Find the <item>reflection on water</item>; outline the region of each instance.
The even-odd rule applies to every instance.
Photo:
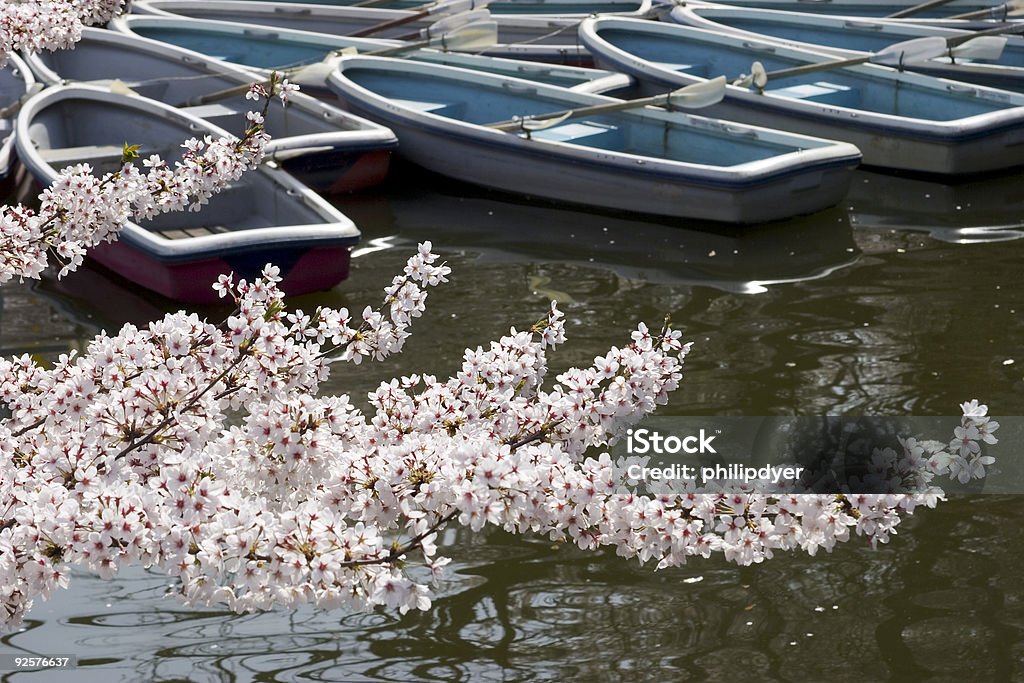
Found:
[[[385,365],[338,368],[328,390],[363,395],[385,376],[420,371],[451,372],[464,350],[540,317],[550,296],[563,302],[570,341],[551,363],[556,368],[584,362],[624,339],[637,320],[659,321],[667,312],[696,343],[683,384],[665,414],[949,414],[961,400],[978,396],[1003,414],[1021,414],[1023,309],[1017,274],[1024,255],[1020,174],[954,186],[859,173],[847,202],[829,212],[756,230],[724,231],[715,226],[651,222],[545,207],[405,175],[380,195],[340,200],[367,235],[349,281],[331,292],[304,298],[299,305],[361,306],[375,299],[417,240],[431,239],[453,267],[452,284],[435,292],[404,354]],[[212,609],[188,610],[163,597],[169,579],[137,571],[110,583],[76,574],[74,589],[36,607],[25,629],[1,640],[0,653],[77,654],[82,665],[72,674],[8,674],[4,680],[138,681],[585,680],[1024,680],[1024,589],[1017,580],[1024,557],[1020,505],[1012,496],[962,497],[917,515],[888,546],[874,552],[855,541],[823,557],[786,556],[749,569],[709,560],[662,572],[626,563],[611,553],[584,553],[540,539],[450,532],[446,539],[458,561],[432,612],[411,615],[292,612],[239,616]],[[0,345],[7,354],[29,351],[50,358],[126,321],[144,322],[175,306],[100,271],[89,270],[62,281],[0,287]]]
[[[624,562],[609,552],[595,554],[495,532],[452,539],[461,558],[430,612],[399,617],[388,613],[354,614],[301,610],[241,616],[209,610],[186,611],[161,596],[168,580],[136,571],[112,583],[76,574],[74,591],[38,607],[25,631],[3,639],[4,651],[52,652],[55,643],[80,655],[78,670],[36,680],[349,681],[469,680],[473,681],[850,680],[1011,680],[1024,674],[1024,591],[1017,579],[1024,556],[1019,507],[1012,497],[958,498],[914,520],[890,546],[873,551],[854,541],[822,557],[781,556],[759,567],[739,568],[717,561],[701,561],[677,570],[658,572]]]

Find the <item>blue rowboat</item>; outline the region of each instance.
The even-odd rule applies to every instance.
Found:
[[[955,44],[966,42],[974,33],[967,31],[899,22],[816,15],[800,12],[789,12],[720,6],[700,6],[689,5],[674,7],[669,15],[673,22],[714,31],[740,36],[748,40],[767,40],[783,42],[794,47],[826,52],[840,58],[850,58],[876,52],[893,44],[928,36],[940,36]],[[933,76],[1024,92],[1024,37],[1006,35],[1006,41],[999,59],[990,61],[944,55],[938,58],[919,62],[913,61],[904,65],[909,70]]]
[[[323,83],[329,71],[321,69],[323,61],[330,53],[348,48],[366,52],[398,46],[398,41],[351,38],[291,29],[268,29],[262,26],[211,20],[178,17],[128,14],[115,18],[109,27],[119,33],[146,38],[266,73],[273,69],[281,70],[309,64],[318,73],[316,78],[302,78],[303,88],[320,97],[334,97]],[[406,59],[447,65],[527,79],[567,87],[586,92],[605,93],[629,87],[632,83],[632,78],[617,72],[574,66],[425,49],[402,53]]]
[[[280,266],[283,291],[293,295],[330,288],[347,277],[351,249],[361,235],[351,220],[285,171],[267,166],[245,173],[228,188],[213,196],[203,210],[165,213],[143,222],[126,222],[118,241],[99,245],[89,251],[89,257],[139,285],[173,299],[193,303],[210,303],[219,300],[211,287],[221,273],[235,272],[236,277],[253,278],[268,261]],[[142,159],[156,152],[172,165],[182,156],[181,142],[193,137],[231,135],[200,118],[146,97],[116,93],[96,85],[50,86],[25,102],[16,122],[16,142],[19,159],[41,186],[49,186],[63,167],[88,162],[97,174],[120,169],[124,142],[138,142]]]
[[[244,113],[253,107],[238,92],[216,95],[198,105],[199,98],[265,79],[263,74],[215,60],[202,54],[144,38],[95,28],[85,28],[74,51],[40,52],[26,58],[29,65],[42,83],[116,81],[136,92],[173,106],[185,107],[188,111],[240,137],[247,126]],[[276,105],[269,107],[266,114],[266,126],[273,139],[266,149],[267,156],[319,193],[341,193],[364,189],[380,182],[386,178],[390,155],[397,145],[397,137],[386,127],[355,116],[299,92],[291,98],[287,108]]]
[[[264,79],[266,74],[225,63],[202,54],[138,36],[87,27],[74,52],[40,52],[26,60],[42,82],[49,84],[74,81],[115,80],[141,94],[175,106],[186,106],[202,96]],[[394,134],[383,126],[360,118],[299,93],[293,97],[287,109],[275,105],[267,110],[267,128],[275,139],[267,147],[267,156],[320,192],[347,192],[367,187],[380,181],[386,176],[389,156],[397,144]],[[189,111],[237,135],[245,129],[244,112],[250,108],[238,92],[214,96]]]
[[[14,129],[14,121],[20,102],[38,87],[31,71],[17,54],[8,54],[8,63],[0,72],[0,190],[6,195],[12,188],[14,167],[16,159]]]
[[[643,16],[651,9],[651,0],[495,0],[487,6],[494,15],[536,15],[580,19],[595,14],[614,14],[622,16]],[[265,2],[286,11],[292,6],[309,4],[346,7],[359,4],[383,9],[420,10],[430,3],[423,0],[377,0],[368,3],[363,0],[320,0],[315,3],[305,3],[300,0],[254,0],[261,2]],[[147,4],[152,4],[145,0],[141,0]]]
[[[400,138],[399,153],[422,167],[460,180],[500,190],[593,207],[641,213],[739,223],[756,223],[808,213],[833,205],[843,197],[860,153],[850,145],[724,122],[684,113],[652,108],[575,116],[542,130],[505,132],[487,124],[525,116],[622,101],[538,83],[445,66],[371,57],[344,58],[328,81],[349,108],[391,127]]]
[[[724,100],[706,111],[721,118],[851,142],[861,150],[867,165],[937,174],[966,174],[1001,170],[1024,164],[1024,94],[914,74],[869,63],[769,79],[763,93],[752,87],[729,86]],[[732,79],[750,71],[757,60],[769,71],[835,60],[831,55],[802,50],[767,41],[753,41],[682,25],[612,18],[594,18],[581,23],[580,38],[604,68],[616,69],[634,76],[645,91],[662,92],[722,75]]]
[[[411,16],[413,11],[291,3],[281,6],[267,2],[236,0],[140,0],[133,4],[133,13],[160,16],[176,16],[263,26],[272,29],[291,29],[346,37],[384,22]],[[508,15],[503,16],[491,15],[497,23],[498,43],[482,51],[485,55],[588,67],[593,61],[576,40],[576,28],[582,17],[567,18],[546,16]],[[420,32],[436,21],[438,17],[426,17],[382,31],[373,35],[375,39],[417,40]]]
[[[922,4],[922,0],[728,0],[728,2],[696,3],[701,5],[716,4],[740,7],[845,16],[884,18]],[[911,15],[907,20],[918,21],[934,21],[965,13],[983,12],[993,10],[992,18],[1000,18],[1000,13],[997,8],[1002,4],[997,0],[990,2],[986,0],[955,0]]]

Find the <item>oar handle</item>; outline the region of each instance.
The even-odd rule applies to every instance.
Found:
[[[953,20],[963,20],[983,18],[991,18],[1006,21],[1011,11],[1017,8],[1009,3],[1004,3],[983,10],[979,10],[946,17],[946,19]]]

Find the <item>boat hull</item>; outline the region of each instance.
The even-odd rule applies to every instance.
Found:
[[[89,257],[106,268],[135,283],[170,299],[191,304],[209,304],[223,301],[212,287],[220,274],[231,273],[250,279],[268,263],[275,263],[286,277],[279,286],[286,294],[296,295],[329,289],[349,276],[351,247],[274,248],[180,261],[166,261],[123,240],[117,242],[99,245],[89,252]]]
[[[420,167],[466,182],[503,191],[592,207],[657,215],[735,223],[758,223],[821,210],[840,201],[846,192],[852,168],[859,162],[854,149],[841,158],[818,159],[805,165],[780,168],[771,173],[717,174],[712,177],[698,169],[685,169],[653,159],[584,146],[553,144],[413,110],[383,98],[368,98],[344,78],[346,60],[330,82],[351,109],[363,116],[386,123],[400,137],[399,154]],[[693,126],[724,132],[728,124],[692,116]]]

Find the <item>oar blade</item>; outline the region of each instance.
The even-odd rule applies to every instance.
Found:
[[[944,38],[937,36],[929,36],[900,42],[886,47],[871,55],[869,62],[889,66],[899,66],[906,63],[925,61],[946,54],[947,44]]]
[[[498,42],[498,29],[497,22],[492,19],[484,21],[479,21],[464,25],[449,32],[430,39],[429,46],[448,51],[474,51],[488,49]]]
[[[482,21],[487,21],[491,20],[491,15],[488,9],[480,9],[447,16],[436,21],[426,28],[418,32],[420,37],[427,40],[438,37],[467,25]]]
[[[722,75],[712,79],[680,88],[669,95],[668,104],[674,107],[680,107],[690,109],[704,108],[719,103],[725,96],[727,82],[726,77]]]
[[[981,36],[967,41],[950,49],[951,56],[955,58],[988,61],[996,61],[1001,58],[1008,39],[1004,36]]]

